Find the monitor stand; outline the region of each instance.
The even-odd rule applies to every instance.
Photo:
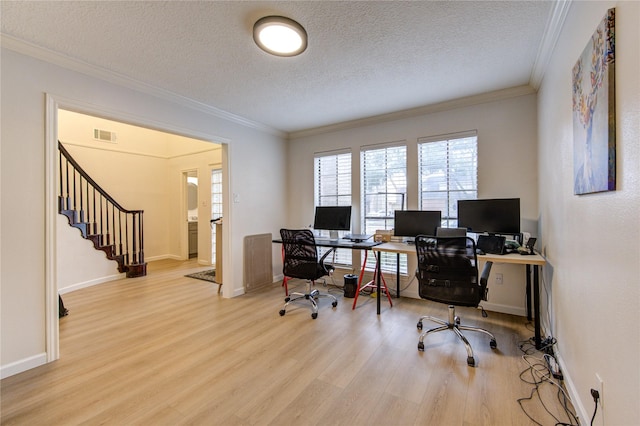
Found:
[[[331,231],[330,232],[330,240],[339,240],[338,231],[333,230]]]

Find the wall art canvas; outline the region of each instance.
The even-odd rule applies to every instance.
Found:
[[[615,131],[615,9],[609,9],[592,36],[573,69],[572,77],[574,152],[574,194],[582,194],[615,190],[616,178],[615,170],[616,162]]]

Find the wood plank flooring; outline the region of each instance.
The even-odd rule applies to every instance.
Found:
[[[205,269],[192,260],[184,262],[168,260],[149,263],[147,277],[114,281],[63,295],[70,314],[60,320],[60,360],[5,379],[1,383],[1,425],[462,425],[535,425],[524,413],[516,399],[529,396],[533,388],[518,377],[527,367],[518,344],[532,335],[524,318],[490,312],[488,318],[482,318],[478,309],[456,308],[464,324],[480,325],[495,333],[499,349],[492,351],[485,335],[466,332],[477,360],[477,368],[467,367],[465,348],[451,332],[438,333],[425,339],[425,352],[417,351],[417,318],[426,314],[446,318],[446,306],[421,300],[395,298],[393,308],[383,301],[381,315],[377,317],[374,298],[359,297],[357,310],[351,311],[352,299],[344,299],[340,289],[330,289],[340,302],[334,310],[327,299],[322,299],[318,319],[312,320],[307,306],[293,307],[283,318],[278,315],[285,295],[278,282],[269,289],[226,300],[217,293],[218,285],[183,276]],[[567,421],[552,385],[539,387],[548,409],[563,421]],[[541,424],[556,423],[537,398],[524,404],[529,414]],[[433,325],[425,321],[425,329]]]

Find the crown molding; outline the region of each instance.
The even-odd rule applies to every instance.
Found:
[[[326,126],[292,132],[288,134],[290,140],[331,132],[344,130],[386,122],[409,118],[450,110],[522,96],[533,94],[537,92],[530,85],[524,85],[485,93],[415,108],[359,119],[344,122]]]
[[[536,57],[530,78],[529,84],[537,91],[540,86],[549,62],[560,36],[561,31],[573,0],[560,0],[554,2]]]
[[[0,45],[4,48],[83,74],[114,84],[147,94],[196,110],[212,115],[226,121],[245,127],[254,129],[285,138],[287,133],[266,125],[223,110],[175,93],[97,66],[92,65],[8,35],[0,33]]]

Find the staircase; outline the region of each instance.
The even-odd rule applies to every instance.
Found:
[[[95,249],[103,251],[108,259],[116,261],[118,265],[118,271],[125,274],[129,278],[146,276],[146,264],[144,260],[143,239],[143,210],[126,210],[119,204],[90,177],[72,157],[62,144],[58,141],[59,155],[59,202],[58,209],[59,213],[67,217],[70,225],[79,230],[83,238],[92,241]]]

